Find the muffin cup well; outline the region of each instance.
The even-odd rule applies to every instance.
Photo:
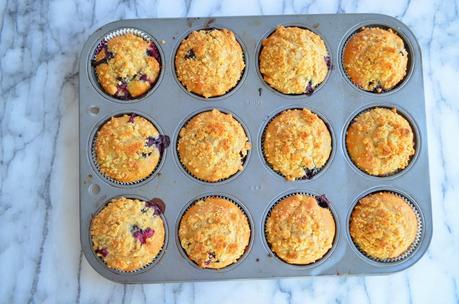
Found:
[[[385,95],[397,91],[405,85],[408,81],[411,76],[412,72],[414,68],[413,48],[407,37],[398,30],[386,25],[376,23],[368,22],[365,23],[361,23],[354,27],[346,34],[344,39],[340,45],[339,54],[340,68],[343,76],[351,86],[355,88],[364,93],[375,95]],[[386,30],[391,30],[399,36],[403,41],[405,49],[408,54],[407,70],[405,75],[403,79],[396,85],[392,88],[387,90],[382,90],[382,92],[377,92],[376,89],[372,91],[368,91],[362,88],[353,82],[347,73],[344,67],[344,50],[346,47],[348,42],[352,37],[364,28],[380,28]]]
[[[237,91],[244,81],[247,75],[248,67],[248,53],[246,48],[242,40],[238,37],[237,33],[227,26],[223,26],[213,25],[214,26],[196,27],[189,30],[179,38],[178,37],[178,42],[174,48],[171,60],[172,64],[172,74],[177,83],[182,90],[188,95],[194,98],[209,102],[210,101],[219,101],[223,99],[228,97]],[[210,97],[207,98],[199,94],[188,91],[184,84],[178,79],[175,63],[175,59],[179,48],[182,42],[189,37],[190,34],[195,31],[208,30],[219,30],[224,28],[234,33],[234,35],[236,40],[241,47],[242,51],[243,59],[245,66],[237,83],[237,84],[222,95]]]
[[[355,201],[348,215],[347,224],[347,231],[348,237],[352,244],[355,250],[367,259],[373,262],[390,265],[403,262],[411,256],[416,250],[420,245],[424,228],[424,223],[422,215],[420,210],[416,203],[405,195],[397,191],[379,189],[371,191],[359,196]],[[360,200],[365,197],[379,192],[384,192],[393,194],[403,199],[412,209],[416,216],[418,225],[418,229],[415,240],[413,242],[407,250],[399,256],[395,258],[385,259],[380,259],[369,255],[361,249],[359,247],[354,241],[350,233],[350,222],[352,214],[355,208],[359,203]]]
[[[333,205],[328,199],[325,194],[320,195],[309,192],[299,191],[290,191],[279,196],[271,203],[263,216],[262,226],[263,235],[262,239],[265,246],[268,251],[270,256],[274,256],[280,262],[291,267],[296,267],[302,269],[315,267],[323,263],[331,256],[337,245],[340,232],[340,229],[336,211],[334,210]],[[272,249],[267,237],[266,226],[267,221],[274,207],[278,204],[284,199],[295,195],[302,195],[314,197],[317,200],[320,207],[329,209],[333,217],[335,225],[335,233],[333,241],[332,246],[321,258],[316,261],[312,263],[306,264],[296,264],[290,263],[286,261],[277,255]]]
[[[274,169],[273,167],[267,160],[264,149],[265,134],[268,126],[275,118],[283,113],[288,110],[300,110],[307,109],[318,116],[322,120],[326,126],[329,132],[331,139],[331,151],[329,156],[325,164],[321,168],[317,168],[310,170],[305,168],[305,175],[292,181],[287,182],[303,181],[307,181],[312,180],[326,170],[331,162],[334,156],[335,150],[335,137],[332,129],[330,124],[328,120],[324,119],[323,115],[314,110],[309,107],[297,107],[291,107],[283,108],[275,113],[268,121],[263,124],[262,129],[260,136],[260,149],[263,162],[273,173],[287,181],[286,177],[280,172]]]
[[[88,62],[89,68],[90,80],[97,91],[102,95],[106,97],[112,101],[125,103],[128,102],[134,102],[139,101],[150,95],[157,87],[162,77],[164,69],[164,56],[160,47],[158,43],[152,36],[148,34],[144,31],[134,28],[119,28],[121,29],[114,30],[103,36],[99,41],[92,51],[90,60]],[[96,56],[108,41],[116,37],[121,36],[127,34],[132,34],[137,36],[143,39],[148,42],[153,44],[157,56],[153,56],[158,62],[160,66],[160,70],[157,78],[154,83],[152,83],[150,89],[140,96],[135,97],[121,98],[111,95],[105,92],[105,91],[99,83],[96,73],[95,68],[93,65]]]
[[[289,24],[279,24],[265,34],[263,36],[257,44],[256,53],[257,58],[255,59],[257,74],[263,84],[270,90],[284,97],[295,98],[300,98],[309,97],[314,94],[325,85],[334,67],[332,55],[330,48],[327,42],[324,38],[324,35],[320,34],[316,29],[312,29],[304,25],[295,23]],[[260,70],[260,55],[263,48],[262,43],[265,39],[269,38],[276,30],[278,26],[291,27],[296,27],[307,30],[319,36],[324,43],[327,50],[328,55],[328,59],[325,59],[328,67],[328,72],[324,80],[313,88],[311,88],[311,91],[299,94],[288,94],[281,92],[270,85],[265,81],[263,75]]]
[[[174,148],[178,166],[183,170],[185,174],[194,180],[204,184],[210,184],[215,185],[224,183],[229,182],[238,177],[241,173],[245,171],[248,162],[253,146],[251,138],[247,128],[240,118],[235,114],[228,110],[217,107],[211,107],[198,110],[190,115],[183,121],[179,124],[179,128],[177,129],[174,142],[175,142]],[[228,177],[218,180],[214,182],[205,180],[200,178],[196,176],[187,169],[180,158],[180,155],[178,151],[178,145],[180,138],[180,131],[185,127],[186,127],[190,120],[202,113],[208,112],[213,110],[214,108],[224,114],[231,114],[234,119],[241,125],[244,131],[249,143],[252,145],[252,149],[248,150],[246,155],[242,159],[243,170],[240,170],[232,175]]]
[[[355,169],[355,171],[364,176],[377,179],[390,179],[398,177],[403,174],[407,172],[411,169],[415,162],[420,152],[421,146],[421,140],[419,130],[417,125],[414,119],[403,109],[398,106],[390,104],[383,104],[377,103],[375,104],[368,105],[358,109],[351,114],[344,125],[342,139],[342,147],[347,161],[351,167]],[[414,145],[415,153],[410,157],[408,165],[404,169],[399,169],[391,173],[386,174],[382,175],[372,175],[366,172],[355,164],[350,155],[346,144],[347,132],[350,126],[354,123],[356,118],[362,114],[372,110],[376,108],[396,109],[398,115],[401,115],[409,124],[412,130],[413,134]]]
[[[134,182],[121,182],[114,179],[102,173],[98,164],[96,156],[95,145],[97,134],[101,127],[106,123],[113,117],[120,117],[127,114],[130,115],[134,115],[142,117],[149,121],[158,131],[160,135],[169,138],[169,136],[165,135],[161,128],[148,116],[142,113],[137,112],[125,113],[127,112],[122,112],[104,118],[94,129],[90,138],[90,160],[96,172],[107,182],[113,185],[118,186],[127,187],[134,186],[138,186],[143,184],[147,182],[154,177],[158,173],[164,162],[167,153],[167,149],[169,145],[165,147],[163,152],[160,151],[160,157],[156,166],[153,171],[149,175],[142,179],[138,180]]]
[[[163,211],[160,215],[164,228],[165,235],[163,245],[158,253],[151,262],[140,268],[136,270],[130,271],[125,271],[109,267],[102,258],[98,256],[93,246],[91,234],[91,229],[88,229],[88,235],[91,251],[96,258],[96,260],[103,264],[105,268],[112,272],[117,274],[132,275],[141,273],[147,271],[155,266],[160,260],[164,254],[168,243],[168,226]],[[107,206],[111,203],[111,201],[120,197],[124,197],[128,199],[135,199],[143,201],[148,203],[149,200],[141,196],[128,194],[129,195],[124,195],[112,197],[108,199],[96,209],[96,211],[91,215],[91,219],[89,222],[89,226],[91,227],[92,219]],[[157,199],[156,197],[152,199]]]
[[[176,222],[176,229],[175,227],[176,235],[176,243],[180,253],[187,261],[191,265],[197,269],[204,271],[220,272],[232,270],[245,260],[252,247],[254,237],[253,233],[253,222],[251,217],[246,207],[240,202],[235,198],[227,194],[221,193],[210,193],[201,195],[188,202],[185,206],[180,212]],[[248,243],[245,249],[243,254],[233,263],[229,265],[222,268],[217,269],[211,268],[202,268],[193,261],[188,255],[183,247],[182,247],[179,235],[179,230],[182,218],[189,209],[196,203],[201,200],[207,199],[208,198],[221,198],[227,200],[231,202],[237,207],[241,210],[246,217],[249,225],[250,231],[250,238]]]

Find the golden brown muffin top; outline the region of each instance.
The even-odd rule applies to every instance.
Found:
[[[272,251],[280,258],[290,264],[310,264],[322,258],[332,247],[335,235],[335,222],[332,214],[328,208],[324,208],[320,206],[316,198],[310,195],[296,194],[282,199],[279,203],[274,206],[268,216],[265,226],[265,230],[268,243]]]
[[[158,78],[161,66],[161,61],[158,49],[155,44],[133,34],[125,34],[114,37],[107,41],[103,41],[96,51],[95,61],[93,61],[98,81],[106,93],[120,99],[130,99],[138,97],[146,93],[156,82]]]
[[[224,94],[236,86],[241,77],[245,67],[243,51],[233,32],[227,29],[195,30],[186,38],[182,41],[177,51],[175,58],[175,64],[177,76],[180,81],[185,87],[189,91],[202,96],[206,98],[220,96]]]
[[[311,178],[316,174],[318,170],[324,166],[329,158],[332,148],[330,132],[324,122],[318,116],[307,109],[295,109],[284,111],[278,115],[267,125],[263,138],[263,147],[266,160],[274,170],[279,172],[288,180],[293,180],[301,178]]]
[[[357,33],[352,36],[345,45],[343,56],[343,63],[345,71],[353,83],[364,90],[378,93],[389,90],[393,88],[405,78],[408,61],[408,53],[405,48],[403,40],[393,31],[375,27],[368,28],[364,27]]]
[[[153,203],[130,198],[120,197],[112,200],[98,213],[92,218],[90,231],[93,249],[98,257],[102,259],[108,267],[122,271],[136,271],[150,264],[157,256],[163,247],[165,238],[165,230],[158,206]]]
[[[272,87],[278,91],[285,94],[312,94],[314,90],[326,77],[329,69],[330,61],[327,49],[323,40],[316,34],[304,28],[279,26],[269,37],[263,40],[259,60],[260,71],[265,81]]]
[[[134,114],[128,115],[126,114],[118,117],[113,117],[101,126],[95,137],[94,145],[96,162],[101,173],[113,180],[124,183],[132,183],[143,179],[147,177],[154,171],[157,166],[164,148],[168,146],[168,137],[160,134],[150,121]]]
[[[180,131],[178,145],[178,152],[180,161],[189,172],[196,177],[205,181],[212,182],[216,182],[229,177],[243,169],[243,161],[251,147],[245,132],[240,123],[230,114],[226,114],[214,109],[213,110],[200,113],[190,119]]]
[[[402,198],[394,193],[386,192],[380,192],[368,195],[360,200],[352,212],[350,220],[350,234],[355,244],[365,253],[370,257],[382,260],[397,258],[409,249],[416,239],[419,225],[416,214],[411,206]]]
[[[412,157],[415,153],[414,144],[414,137],[412,129],[408,121],[402,116],[397,113],[396,109],[378,108],[374,108],[358,115],[353,121],[347,131],[346,140],[347,150],[352,160],[357,167],[369,174],[376,176],[382,176],[396,173],[397,171],[405,168],[409,163]]]
[[[180,222],[179,233],[179,237],[181,245],[190,259],[194,261],[199,267],[217,269],[223,268],[236,262],[244,253],[250,241],[250,226],[247,218],[243,211],[232,202],[227,199],[216,197],[208,197],[195,202],[185,213]]]

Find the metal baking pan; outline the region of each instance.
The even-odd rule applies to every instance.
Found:
[[[80,59],[79,88],[80,100],[79,104],[80,232],[82,249],[89,263],[103,276],[114,281],[126,283],[149,283],[306,276],[348,274],[388,274],[406,269],[418,261],[427,250],[432,236],[432,224],[424,92],[423,86],[421,52],[415,37],[405,24],[392,17],[375,14],[349,14],[325,15],[253,16],[235,17],[121,20],[105,25],[92,34],[83,47]],[[92,216],[108,201],[117,196],[152,198],[161,198],[167,206],[164,215],[167,227],[167,241],[162,254],[152,266],[134,273],[121,273],[109,269],[93,252],[89,235],[89,227]],[[208,194],[226,196],[241,204],[248,214],[252,227],[251,244],[239,262],[222,270],[199,269],[183,254],[176,233],[181,214],[186,207],[197,198]],[[253,147],[247,158],[244,171],[228,181],[211,184],[191,178],[180,165],[175,149],[178,131],[192,115],[213,108],[233,113],[246,129]],[[337,230],[334,246],[323,259],[313,265],[297,266],[284,263],[269,250],[264,235],[264,221],[269,208],[281,197],[294,192],[302,192],[327,195],[336,220]],[[91,140],[101,124],[113,115],[135,112],[151,119],[163,134],[170,136],[172,142],[165,152],[158,172],[142,183],[131,186],[121,186],[106,180],[96,169],[91,158]],[[382,263],[371,260],[360,253],[351,240],[348,230],[349,215],[359,198],[376,190],[394,191],[403,195],[416,205],[421,216],[423,227],[419,245],[407,259],[393,263]],[[261,150],[261,135],[268,120],[284,109],[304,107],[316,113],[328,124],[333,138],[333,151],[327,166],[311,180],[287,181],[266,166]],[[333,66],[326,80],[312,95],[289,96],[278,93],[265,84],[258,71],[258,54],[261,42],[280,24],[305,27],[320,35],[327,45]],[[175,52],[181,40],[194,30],[223,27],[232,30],[243,47],[246,63],[245,73],[237,87],[225,96],[206,100],[187,92],[176,79],[174,65]],[[356,114],[375,105],[395,108],[411,122],[416,136],[416,153],[408,168],[397,174],[387,177],[374,177],[366,175],[354,166],[348,156],[343,142],[347,126]],[[162,55],[162,72],[156,87],[140,100],[120,101],[106,95],[98,86],[90,61],[98,44],[107,34],[122,28],[133,28],[143,31],[154,39]],[[411,58],[406,79],[395,90],[380,94],[369,93],[356,88],[344,74],[341,63],[341,51],[346,39],[360,27],[376,25],[392,28],[404,39]]]

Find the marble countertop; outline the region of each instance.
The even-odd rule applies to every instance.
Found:
[[[387,303],[459,303],[459,163],[457,159],[459,144],[453,136],[459,129],[459,103],[456,90],[459,78],[459,4],[458,0],[408,1],[385,0],[377,3],[350,1],[247,0],[243,1],[221,0],[93,1],[30,1],[0,1],[1,22],[0,33],[0,86],[1,90],[0,113],[0,303],[44,302],[53,303],[91,302],[172,303],[295,303],[312,302]],[[351,276],[307,277],[299,279],[254,280],[196,283],[146,285],[122,285],[104,279],[91,268],[82,254],[79,241],[78,192],[78,63],[81,47],[90,34],[105,23],[126,18],[315,13],[352,13],[384,13],[399,18],[413,30],[422,47],[427,110],[434,232],[430,249],[418,263],[408,270],[389,276]]]

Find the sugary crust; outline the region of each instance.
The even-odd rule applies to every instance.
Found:
[[[293,110],[287,110],[276,116],[268,125],[265,131],[263,139],[263,148],[266,159],[273,169],[281,173],[288,180],[293,180],[304,177],[306,174],[305,169],[319,169],[323,167],[329,158],[332,149],[330,132],[324,122],[318,116],[307,109],[295,109]]]
[[[122,271],[133,271],[138,270],[146,266],[154,260],[164,245],[165,235],[165,230],[163,220],[159,215],[155,215],[153,209],[146,207],[145,202],[135,199],[129,199],[122,197],[113,200],[96,215],[92,218],[90,231],[93,249],[99,257],[105,262],[108,267]],[[145,243],[134,237],[133,231],[140,229],[144,231],[148,229],[153,230],[153,235],[145,239]],[[106,249],[106,256],[99,252]]]
[[[368,28],[364,28],[352,36],[345,45],[343,56],[343,63],[346,73],[354,84],[367,91],[381,92],[394,88],[399,82],[403,80],[406,74],[408,59],[408,54],[403,41],[395,32],[390,29],[387,30],[375,27]]]
[[[408,121],[402,116],[397,113],[396,109],[378,108],[374,108],[359,115],[351,124],[347,132],[346,141],[347,149],[350,156],[355,165],[369,174],[379,176],[392,174],[406,167],[415,153],[414,144],[414,137],[412,129]]]
[[[147,177],[152,173],[158,164],[160,157],[160,153],[158,149],[155,145],[149,146],[146,143],[149,137],[156,138],[159,136],[157,129],[146,119],[140,116],[123,115],[119,117],[113,117],[100,128],[96,135],[95,142],[95,153],[96,159],[100,172],[106,176],[119,182],[129,183],[138,181]]]
[[[229,114],[223,113],[215,109],[211,111],[203,112],[193,117],[180,131],[178,145],[178,153],[181,162],[191,174],[200,179],[210,182],[215,182],[229,177],[243,169],[243,160],[251,146],[243,128],[240,123]]]
[[[332,214],[329,209],[320,207],[316,199],[312,196],[296,194],[283,199],[276,205],[272,209],[266,221],[265,230],[268,243],[273,252],[283,260],[291,264],[310,264],[320,259],[329,251],[332,246],[335,235],[335,222]]]
[[[236,86],[242,75],[245,66],[243,52],[241,46],[235,38],[234,33],[226,29],[215,29],[211,30],[204,30],[194,31],[180,43],[175,59],[175,64],[177,76],[180,81],[185,87],[189,91],[207,98],[210,97],[221,96]]]
[[[145,40],[133,34],[124,34],[110,39],[106,44],[106,48],[101,48],[101,50],[96,56],[95,60],[96,64],[95,69],[98,81],[106,93],[116,97],[125,98],[141,96],[147,92],[157,80],[161,68],[160,64],[155,57],[148,55],[147,52],[151,46],[151,42]],[[124,87],[130,95],[125,97],[126,91],[120,91],[120,87]],[[110,59],[104,61],[105,57]]]
[[[217,197],[208,197],[193,204],[184,214],[180,222],[179,233],[179,237],[181,245],[187,254],[196,264],[202,268],[206,268],[219,269],[235,263],[244,253],[250,241],[250,226],[246,215],[233,203],[229,200]]]
[[[323,40],[316,34],[306,29],[295,27],[288,27],[278,26],[276,31],[262,42],[262,47],[259,58],[260,71],[265,81],[275,89],[285,94],[296,94],[311,93],[316,86],[323,82],[327,75],[328,71],[327,59],[329,55]]]
[[[353,240],[360,249],[371,257],[384,260],[398,257],[407,250],[415,241],[418,229],[418,221],[415,213],[410,205],[402,198],[390,192],[380,192],[363,197],[353,210],[350,221],[350,233]]]

